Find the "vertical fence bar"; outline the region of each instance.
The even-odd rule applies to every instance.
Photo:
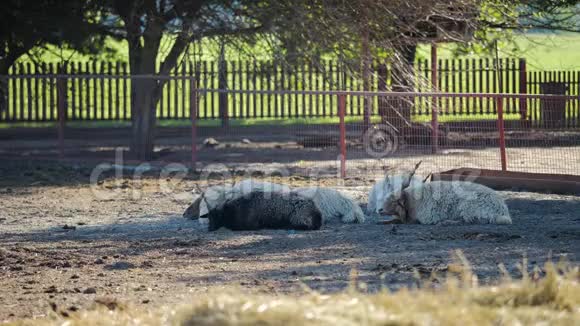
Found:
[[[432,152],[437,154],[438,148],[438,122],[437,101],[437,97],[432,97],[432,106],[431,110],[432,116],[431,122],[432,130],[432,141],[431,139],[432,147]],[[431,49],[431,87],[433,88],[433,92],[437,92],[438,75],[437,68],[437,47],[436,43],[433,43]]]
[[[67,98],[66,79],[58,78],[57,81],[58,103],[58,125],[57,123],[58,129],[57,131],[58,135],[58,139],[59,159],[64,159],[64,135],[65,119]],[[65,71],[64,69],[60,71]]]
[[[519,94],[527,94],[527,73],[526,60],[522,58],[519,61]],[[524,98],[520,98],[519,102],[520,116],[521,120],[527,120],[527,100]]]
[[[345,118],[346,96],[345,94],[340,94],[338,100],[338,104],[340,131],[340,174],[341,178],[346,178],[346,135]]]
[[[501,160],[501,165],[502,171],[507,171],[507,158],[506,153],[505,136],[505,132],[503,112],[503,98],[497,96],[498,125],[499,135],[500,154]]]
[[[197,113],[198,109],[197,98],[197,88],[196,81],[193,77],[190,81],[190,108],[191,130],[191,166],[194,172],[196,168],[197,156],[197,146],[196,148],[197,140]]]

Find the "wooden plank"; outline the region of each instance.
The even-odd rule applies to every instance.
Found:
[[[444,92],[448,94],[450,90],[449,87],[449,59],[444,59]],[[450,104],[449,97],[445,97],[444,100],[444,108],[443,113],[444,111],[446,115],[450,113]]]
[[[305,74],[305,63],[301,63],[300,65],[301,69],[301,79],[302,87],[300,88],[303,92],[306,88],[305,85],[306,81]],[[309,116],[311,115],[307,114],[306,107],[306,94],[301,94],[302,102],[302,111],[303,117]]]
[[[115,118],[114,114],[113,101],[113,77],[112,79],[113,71],[113,66],[111,61],[110,60],[107,64],[107,73],[108,77],[106,81],[107,95],[108,116],[108,120],[114,120]]]
[[[107,114],[106,99],[106,92],[105,83],[106,73],[105,69],[106,65],[102,60],[100,64],[100,69],[99,74],[103,77],[101,78],[100,79],[100,105],[102,118],[103,120],[107,120],[109,118]]]
[[[277,91],[279,90],[279,82],[278,67],[278,63],[277,61],[273,61],[272,71],[273,87],[274,90]],[[274,117],[278,117],[280,115],[279,108],[279,94],[275,93],[277,94],[274,94],[274,107],[273,111],[274,113]]]
[[[272,72],[273,62],[271,61],[267,61],[266,63],[265,61],[266,71],[265,70],[266,78],[266,90],[271,91],[275,89],[272,84]],[[272,97],[274,97],[277,95],[268,93],[266,96],[266,99],[267,113],[265,113],[266,117],[270,118],[274,116],[276,112],[272,110]]]
[[[326,85],[328,81],[327,79],[328,61],[322,61],[322,64],[326,62],[325,67],[322,67],[322,75],[321,73],[322,81],[322,87],[324,87],[324,89],[328,89]],[[326,118],[327,112],[327,96],[325,95],[321,95],[322,105],[322,116]]]
[[[38,81],[36,92],[38,106],[37,109],[37,116],[38,120],[42,121],[46,121],[46,105],[45,101],[46,97],[45,92],[45,78],[42,76],[46,74],[46,65],[43,61],[42,63],[36,65],[36,69],[35,73],[36,73]]]
[[[130,87],[129,83],[130,81],[127,77],[128,73],[127,64],[126,62],[123,62],[121,66],[122,68],[122,75],[124,76],[123,81],[123,120],[132,119],[131,114],[131,101],[132,101],[130,93]]]
[[[33,102],[32,93],[32,82],[30,78],[26,78],[26,87],[27,93],[26,91],[27,97],[27,119],[28,121],[32,121]],[[31,75],[32,71],[31,70],[31,66],[30,62],[27,62],[25,66],[26,68],[25,74],[27,75]]]
[[[467,62],[466,60],[458,59],[458,93],[463,93],[465,92],[464,85],[464,76],[468,76],[466,75],[468,68]],[[461,114],[469,114],[470,112],[464,106],[464,97],[462,96],[463,97],[459,97],[458,102],[459,107],[457,111]],[[465,66],[464,64],[465,61]]]
[[[265,80],[264,71],[264,62],[260,61],[259,64],[258,74],[258,78],[260,85],[259,90],[265,90],[265,88],[266,90],[264,78]],[[264,116],[264,94],[260,94],[258,98],[259,98],[259,110],[256,112],[254,112],[254,118],[258,117],[263,118]]]
[[[92,79],[92,103],[93,115],[92,119],[97,120],[102,118],[103,117],[99,115],[98,93],[97,89],[98,85],[97,79],[93,78]],[[97,62],[93,60],[91,67],[92,73],[93,75],[97,75]]]
[[[313,90],[313,64],[312,60],[307,61],[308,77],[308,88],[309,90]],[[308,95],[308,99],[309,115],[312,117],[315,113],[313,105],[314,105],[313,97],[312,93]]]
[[[243,69],[243,63],[242,61],[238,61],[238,70],[239,68],[238,75],[238,88],[241,90],[247,90],[247,84],[245,88],[244,89],[243,80],[244,82]],[[243,115],[244,108],[245,96],[248,96],[245,94],[240,92],[239,97],[239,116],[240,118],[244,118],[244,113]]]
[[[203,88],[207,89],[209,88],[208,83],[208,76],[207,61],[203,61],[202,63],[203,83]],[[209,92],[205,92],[203,96],[204,103],[203,108],[203,118],[207,119],[209,117],[208,112],[208,105],[210,96],[211,96]],[[198,114],[200,114],[199,110],[198,109]]]
[[[247,90],[251,90],[255,89],[251,83],[251,64],[250,60],[246,60],[245,66],[246,88]],[[244,116],[244,118],[249,118],[251,95],[249,92],[246,96]]]
[[[220,110],[219,109],[219,103],[216,103],[215,96],[219,96],[219,94],[211,93],[210,92],[211,106],[210,104],[211,112],[211,118],[214,119],[216,118],[216,109]],[[215,70],[216,62],[212,62],[210,65],[211,87],[213,89],[217,88],[215,86],[217,82],[219,84],[218,78],[219,80],[219,76],[216,75]]]
[[[70,83],[70,107],[66,107],[67,114],[70,114],[70,119],[75,120],[80,120],[80,112],[78,111],[80,106],[77,101],[77,93],[78,85],[77,87],[78,78],[73,77],[69,79]],[[68,73],[71,75],[77,75],[77,67],[74,62],[70,62],[70,69]]]
[[[580,126],[580,71],[577,71],[575,75],[576,77],[576,101],[575,99],[576,107],[576,115],[575,124],[576,126]]]
[[[295,64],[292,68],[294,85],[293,90],[296,91],[298,90],[298,70],[296,65]],[[296,93],[293,95],[294,99],[295,115],[296,117],[300,117],[299,106],[299,95]]]
[[[254,84],[254,90],[259,90],[258,85],[258,61],[254,59],[254,73],[252,77]],[[254,111],[253,111],[251,116],[256,117],[256,113],[258,110],[258,94],[254,92],[253,96],[254,100],[252,103]],[[284,106],[284,102],[282,102],[282,110],[283,112]],[[282,112],[282,116],[284,116],[284,113]],[[249,119],[250,115],[248,115]]]
[[[121,104],[120,103],[120,87],[121,79],[116,79],[114,83],[114,94],[115,94],[114,98],[114,102],[115,120],[120,120],[121,116],[120,111]],[[114,71],[115,69],[115,75],[120,77],[121,73],[121,63],[118,61],[116,61]]]

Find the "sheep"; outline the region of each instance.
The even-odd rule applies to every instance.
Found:
[[[417,185],[422,183],[420,178],[413,176],[409,173],[399,175],[391,176],[388,175],[383,179],[374,184],[369,194],[367,207],[366,208],[367,214],[370,215],[378,214],[382,207],[384,201],[389,195],[402,189],[402,185],[410,180],[410,185]]]
[[[308,187],[306,188],[297,188],[292,191],[295,192],[313,200],[322,213],[322,218],[324,223],[335,222],[337,219],[343,223],[364,223],[365,217],[363,212],[359,205],[350,198],[333,189],[321,187]]]
[[[214,231],[224,227],[234,231],[243,230],[275,229],[318,230],[322,224],[322,213],[312,199],[308,198],[297,193],[287,193],[275,191],[252,190],[249,194],[231,199],[227,200],[223,205],[211,208],[208,214],[209,223],[208,226],[208,231]]]
[[[479,184],[462,181],[435,181],[410,187],[408,181],[403,185],[402,190],[391,194],[384,202],[381,211],[381,215],[392,215],[397,218],[391,222],[408,223],[431,224],[511,224],[512,222],[508,209],[504,201],[494,190]]]
[[[290,192],[290,188],[284,185],[274,183],[257,181],[250,179],[245,179],[232,186],[230,185],[219,185],[213,186],[207,189],[202,193],[205,200],[202,201],[202,196],[197,197],[191,205],[184,211],[183,216],[184,218],[193,219],[197,219],[206,215],[212,207],[218,207],[223,204],[226,200],[249,194],[254,190],[274,191],[285,192]]]

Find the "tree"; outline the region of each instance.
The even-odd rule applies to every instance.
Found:
[[[82,1],[70,0],[5,0],[0,11],[0,75],[7,75],[12,66],[22,55],[30,53],[33,48],[50,44],[70,47],[84,51],[95,51],[103,48],[103,38],[89,21],[91,14],[87,11],[86,3]],[[6,80],[2,79],[0,83],[0,109],[5,108],[7,91]]]
[[[361,77],[367,91],[372,60],[391,62],[391,85],[393,91],[411,91],[416,81],[413,71],[417,45],[424,42],[442,41],[455,42],[470,47],[477,44],[489,45],[508,30],[523,30],[536,28],[569,31],[580,31],[580,26],[578,1],[566,0],[459,0],[455,1],[441,0],[356,0],[352,1],[330,0],[279,0],[279,12],[286,13],[276,18],[274,31],[282,40],[281,44],[293,44],[292,50],[303,58],[317,58],[324,54],[329,54],[339,58],[350,67],[351,73]],[[410,120],[410,107],[403,102],[385,108],[391,111],[395,126]],[[384,79],[381,85],[387,85]]]
[[[268,2],[256,1],[196,0],[110,0],[93,2],[93,10],[100,12],[100,24],[107,29],[107,34],[127,41],[129,50],[130,75],[154,75],[167,76],[178,64],[190,44],[203,38],[224,35],[244,36],[254,34],[264,29],[268,16]],[[156,108],[161,96],[166,79],[139,79],[132,80],[131,87],[132,137],[131,144],[131,151],[137,159],[147,160],[152,158],[156,123]],[[163,45],[167,53],[161,51],[163,41],[168,43]]]

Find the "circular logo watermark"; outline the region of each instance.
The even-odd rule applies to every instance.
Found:
[[[389,125],[383,124],[375,125],[366,130],[363,136],[363,142],[366,153],[375,158],[382,158],[397,151],[399,146],[399,138],[395,129]]]

